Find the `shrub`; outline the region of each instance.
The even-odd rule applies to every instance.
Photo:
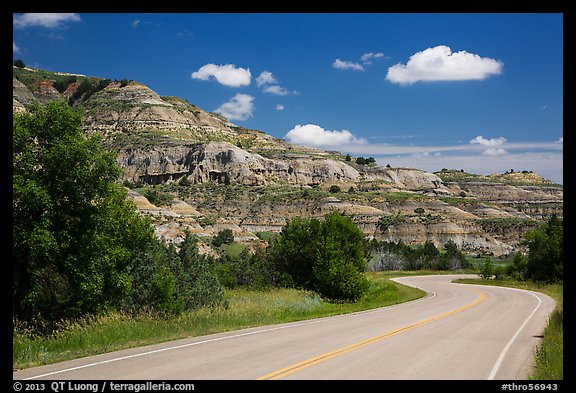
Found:
[[[219,247],[223,244],[230,244],[234,241],[234,237],[233,233],[231,229],[224,229],[220,231],[219,231],[217,235],[213,238],[212,243],[214,246]]]
[[[129,271],[132,278],[130,295],[124,299],[123,308],[128,311],[137,311],[143,308],[169,313],[177,314],[185,310],[194,309],[204,306],[214,307],[228,304],[224,295],[224,287],[220,284],[213,260],[209,257],[199,253],[196,237],[186,229],[184,240],[180,245],[180,249],[176,250],[174,245],[166,246],[156,239],[151,242],[151,246],[143,250],[132,261]]]
[[[145,189],[142,194],[147,198],[150,203],[156,206],[166,206],[170,205],[174,198],[174,195],[160,190],[154,186]]]
[[[491,260],[487,260],[481,267],[479,274],[480,277],[484,279],[491,279],[494,274],[494,270],[495,268],[493,263]]]
[[[364,235],[350,218],[344,217],[340,212],[334,212],[325,217],[325,221],[298,218],[294,219],[286,225],[272,246],[271,255],[275,267],[283,284],[313,290],[331,299],[353,301],[359,299],[367,290],[367,280],[362,274],[366,267],[364,256]]]

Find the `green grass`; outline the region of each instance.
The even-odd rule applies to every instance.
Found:
[[[239,257],[242,252],[243,251],[247,248],[246,246],[240,243],[236,242],[232,242],[231,244],[222,244],[219,248],[219,250],[223,252],[226,255],[232,257]]]
[[[544,337],[541,345],[536,355],[535,370],[529,379],[538,380],[563,380],[563,310],[557,308],[552,314],[547,327],[544,333]]]
[[[563,380],[563,284],[539,284],[528,281],[519,281],[508,279],[501,280],[469,279],[460,279],[455,282],[475,284],[504,286],[541,292],[553,298],[557,303],[556,308],[551,315],[547,326],[543,334],[543,339],[536,354],[534,369],[528,378],[532,380]]]
[[[65,323],[49,337],[37,337],[16,322],[13,334],[13,366],[14,370],[58,362],[101,353],[173,340],[263,325],[274,324],[347,313],[396,304],[422,297],[425,292],[390,281],[388,275],[377,273],[367,273],[370,283],[370,287],[367,293],[360,301],[353,303],[333,303],[320,298],[316,293],[292,289],[272,289],[265,291],[257,291],[245,289],[227,290],[229,304],[228,308],[210,309],[204,308],[183,313],[179,316],[160,316],[149,313],[134,315],[115,312],[107,315],[89,318],[72,323]]]

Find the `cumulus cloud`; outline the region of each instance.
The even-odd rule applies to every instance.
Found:
[[[248,86],[251,82],[251,73],[249,69],[239,68],[232,64],[216,65],[211,63],[203,66],[199,69],[191,74],[192,79],[207,80],[213,78],[219,83],[226,86],[235,87]]]
[[[563,136],[562,136],[555,142],[559,143],[563,143]]]
[[[280,86],[278,83],[278,81],[270,71],[262,71],[256,79],[257,86],[262,88],[262,91],[265,93],[273,94],[282,96],[292,94],[298,94],[298,91],[290,91],[284,87]]]
[[[364,67],[361,64],[352,62],[353,61],[343,61],[339,59],[336,59],[332,64],[333,67],[339,69],[349,69],[359,71],[364,71]]]
[[[214,112],[218,113],[224,116],[230,120],[246,120],[254,115],[252,113],[255,105],[253,103],[254,97],[247,94],[242,94],[238,93],[228,101],[224,103],[218,108]]]
[[[358,139],[348,130],[335,131],[326,130],[318,125],[310,124],[304,125],[297,125],[286,134],[285,138],[291,142],[297,144],[312,146],[339,146],[353,143],[360,144],[366,143],[365,139]]]
[[[474,144],[480,144],[480,145],[489,147],[498,146],[503,144],[506,142],[506,138],[502,137],[494,138],[487,139],[480,135],[472,139],[469,143]]]
[[[78,22],[82,20],[79,15],[75,13],[24,13],[20,14],[13,15],[13,27],[16,29],[20,29],[37,26],[49,28],[58,28],[63,27],[64,23],[69,22]]]
[[[270,71],[262,71],[258,77],[256,79],[257,86],[260,87],[263,85],[270,84],[274,84],[278,83],[276,79]]]
[[[362,55],[360,59],[364,64],[371,64],[373,59],[381,58],[385,57],[384,53],[378,52],[370,52]]]
[[[502,74],[503,62],[464,51],[454,52],[454,54],[448,46],[440,45],[416,53],[412,55],[406,64],[397,64],[389,68],[386,79],[393,83],[404,84],[411,84],[421,81],[450,81],[473,80],[482,80],[492,75]]]
[[[263,88],[263,92],[282,96],[290,94],[290,92],[285,88],[278,85],[271,85]]]
[[[480,135],[476,137],[469,141],[470,144],[476,144],[489,148],[482,152],[483,155],[494,156],[498,156],[508,154],[508,152],[506,149],[496,146],[501,146],[506,142],[506,138],[502,137],[494,138],[487,139]]]
[[[285,109],[285,106],[281,104],[277,104],[275,107],[276,110],[281,111]]]
[[[19,53],[20,51],[20,50],[16,43],[13,40],[13,53]]]

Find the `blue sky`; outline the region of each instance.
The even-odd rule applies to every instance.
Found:
[[[179,96],[206,110],[222,113],[234,123],[298,143],[358,155],[375,157],[380,165],[405,166],[432,171],[451,168],[482,174],[532,170],[556,182],[563,183],[563,15],[556,13],[446,13],[430,14],[360,13],[264,14],[81,13],[77,14],[13,14],[13,58],[22,60],[31,67],[116,79],[129,78],[145,84],[161,95]]]

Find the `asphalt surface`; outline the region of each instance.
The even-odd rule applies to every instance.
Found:
[[[318,379],[338,380],[385,379],[417,380],[426,379],[463,379],[525,379],[534,359],[534,352],[555,304],[551,298],[540,293],[499,287],[470,285],[450,283],[455,276],[414,276],[395,280],[404,284],[419,287],[427,292],[426,297],[408,303],[357,313],[285,324],[272,325],[198,337],[110,353],[14,372],[13,379],[86,380],[129,380]]]

